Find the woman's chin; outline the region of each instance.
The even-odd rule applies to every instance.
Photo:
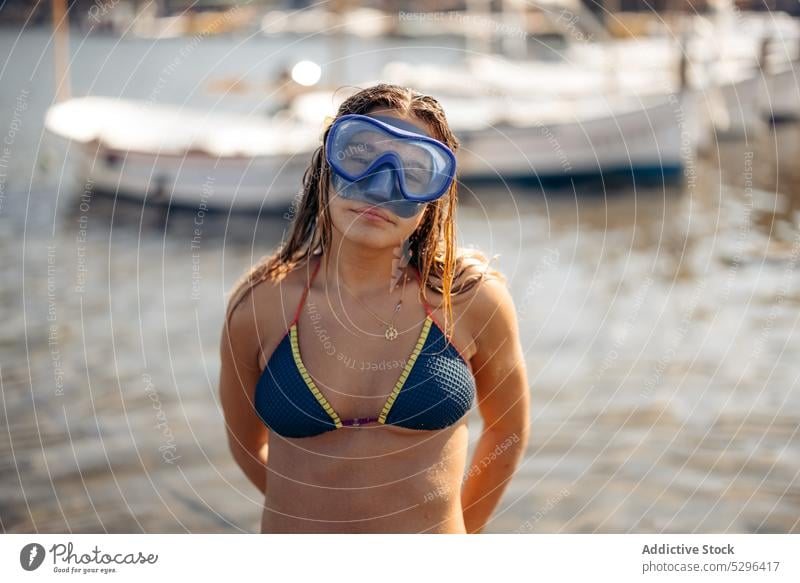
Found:
[[[384,226],[371,223],[366,223],[356,220],[347,225],[342,231],[343,239],[350,243],[369,248],[383,248],[387,246],[398,244],[397,240],[398,238],[391,225]]]

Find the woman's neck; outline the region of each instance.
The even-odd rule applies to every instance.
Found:
[[[353,243],[345,239],[341,239],[332,246],[327,271],[320,274],[327,282],[327,286],[345,285],[351,292],[361,296],[366,296],[380,292],[388,294],[390,285],[393,275],[393,263],[396,258],[394,248],[375,248]]]

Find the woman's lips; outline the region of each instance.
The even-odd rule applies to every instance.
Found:
[[[379,221],[384,221],[389,223],[394,225],[394,223],[384,212],[379,210],[374,207],[364,207],[360,208],[354,209],[352,210],[357,213],[361,216],[374,220]]]

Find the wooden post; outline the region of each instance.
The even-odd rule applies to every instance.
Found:
[[[69,68],[69,18],[65,0],[52,0],[52,11],[54,42],[54,74],[55,100],[59,102],[69,99],[71,95]]]

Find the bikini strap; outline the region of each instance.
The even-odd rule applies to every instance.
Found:
[[[445,331],[444,329],[433,315],[432,311],[429,305],[425,300],[423,292],[422,302],[428,316],[431,320],[442,333],[445,338],[446,342],[454,348],[461,358],[467,365],[469,367],[469,362],[463,355],[456,345],[452,341],[449,335]],[[422,286],[421,279],[421,275],[415,265],[414,268],[414,272],[415,276],[420,283],[421,288]]]
[[[293,320],[292,325],[296,324],[299,319],[300,313],[306,301],[307,296],[311,286],[321,266],[322,262],[321,256],[318,261],[317,265],[312,274],[307,284],[304,289]]]

